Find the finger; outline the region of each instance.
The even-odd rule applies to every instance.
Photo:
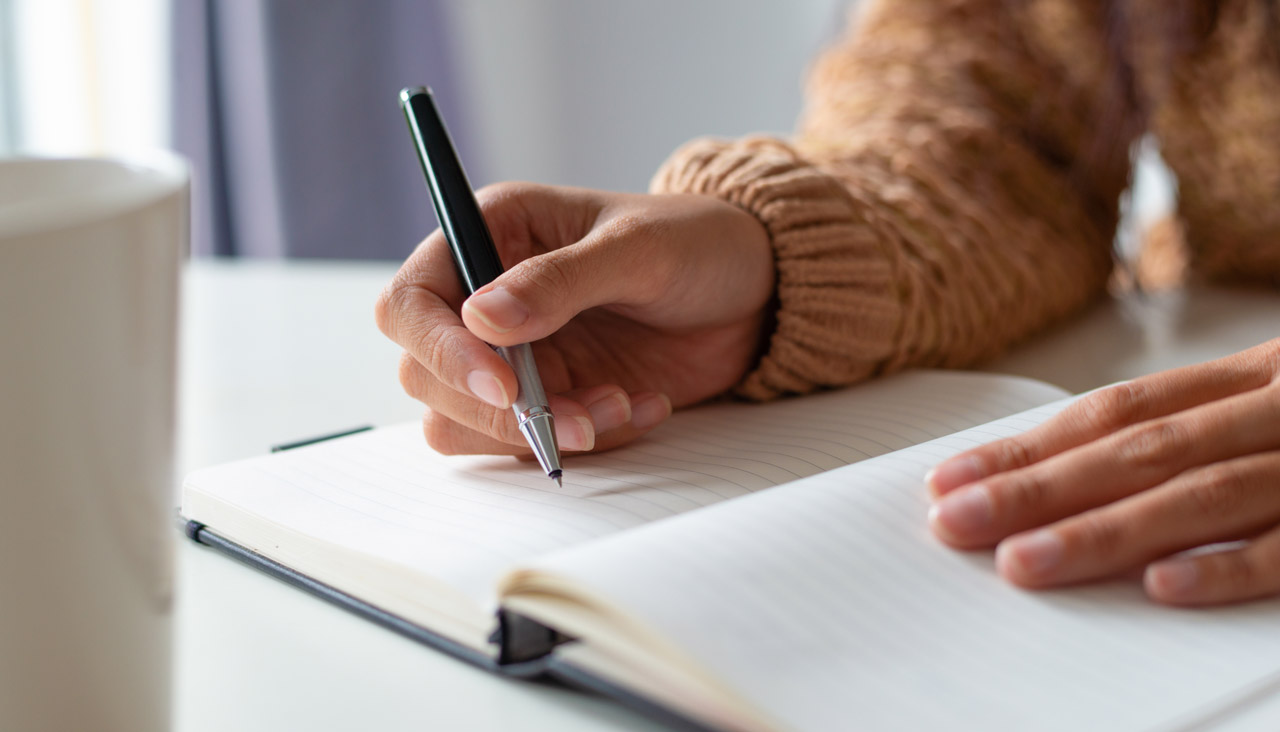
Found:
[[[588,232],[608,200],[616,195],[593,189],[567,186],[554,186],[516,181],[506,181],[488,185],[476,191],[476,197],[504,267],[512,266],[534,252],[556,249],[574,243]]]
[[[1185,472],[1159,487],[1031,532],[1015,535],[1000,543],[996,553],[996,564],[1003,577],[1025,587],[1045,587],[1111,576],[1187,549],[1251,535],[1280,521],[1280,492],[1273,489],[1280,474],[1280,452],[1269,452],[1211,465]]]
[[[401,360],[401,381],[407,393],[430,406],[432,412],[496,442],[511,446],[527,446],[526,439],[519,430],[517,418],[510,409],[495,408],[454,389],[409,357]],[[594,446],[595,432],[588,409],[570,398],[554,395],[547,398],[554,417],[556,437],[561,449],[568,451],[588,451]],[[489,442],[474,440],[463,434],[450,435],[447,424],[441,426],[429,443],[438,451],[448,454],[491,452],[482,448]]]
[[[467,295],[457,274],[448,245],[442,230],[437,229],[420,242],[387,286],[380,294],[376,308],[377,320],[384,333],[391,336],[386,326],[394,322],[395,309],[390,297],[398,290],[407,287],[423,287],[433,292],[452,307],[456,312]]]
[[[577,389],[564,392],[562,396],[582,404],[587,410],[597,435],[617,428],[630,423],[632,416],[631,399],[621,387],[614,385],[601,385],[599,386]]]
[[[931,522],[938,536],[952,545],[964,547],[986,546],[1015,533],[1099,506],[1157,485],[1190,468],[1279,447],[1280,439],[1273,427],[1280,422],[1280,389],[1271,387],[1212,402],[1178,414],[1146,422],[1027,467],[993,476],[940,497],[931,512]]]
[[[512,444],[497,440],[486,434],[481,433],[451,419],[439,412],[428,408],[423,419],[424,436],[431,447],[438,452],[448,455],[472,454],[512,455],[523,458],[531,458],[531,450],[526,443]],[[598,435],[593,448],[594,452],[612,449],[632,441],[655,428],[671,415],[671,401],[662,394],[650,392],[631,395],[630,400],[633,404],[631,422]]]
[[[464,326],[457,312],[466,296],[443,232],[438,228],[420,244],[378,298],[375,310],[377,324],[384,334],[403,347],[437,376],[458,390],[467,392],[498,408],[509,406],[517,388],[515,377],[503,360]],[[510,222],[521,218],[521,195],[532,196],[529,192],[514,191],[518,185],[490,186],[485,217],[503,224],[509,241],[517,238],[518,225]]]
[[[446,384],[455,391],[468,394],[493,407],[501,409],[509,406],[517,393],[518,385],[515,375],[503,359],[490,347],[465,328],[459,318],[439,296],[425,287],[406,285],[389,293],[387,308],[392,312],[383,330],[438,381]]]
[[[429,447],[442,455],[475,455],[480,454],[495,455],[532,456],[531,450],[527,444],[511,444],[497,440],[450,419],[436,410],[428,408],[423,415],[423,433]]]
[[[554,415],[557,440],[562,450],[570,452],[603,451],[628,443],[657,427],[672,414],[672,402],[664,394],[645,392],[628,395],[617,385],[603,385],[549,396],[549,405]],[[440,446],[437,450],[451,454],[467,453],[522,454],[527,452],[527,443],[511,410],[489,409],[433,380],[424,369],[413,380],[411,395],[433,406],[436,413],[466,428],[468,432],[452,433],[448,424],[441,424],[435,437]],[[492,450],[490,440],[507,445],[507,450]],[[471,432],[486,439],[474,439]]]
[[[666,395],[654,392],[641,392],[624,396],[629,405],[625,421],[617,422],[622,415],[618,399],[613,395],[592,400],[592,390],[579,390],[565,394],[576,399],[590,400],[586,404],[597,427],[594,451],[598,452],[612,449],[631,442],[657,427],[672,415],[672,402]],[[604,393],[619,387],[596,387]]]
[[[1237,602],[1280,594],[1280,527],[1268,532],[1238,548],[1167,560],[1149,566],[1144,575],[1144,587],[1149,597],[1161,603],[1182,606],[1200,606]]]
[[[667,260],[660,257],[644,257],[644,252],[650,251],[660,233],[644,222],[625,225],[605,226],[595,230],[580,242],[527,259],[515,264],[497,279],[479,290],[464,302],[461,310],[462,320],[470,330],[485,341],[498,345],[511,345],[539,340],[555,332],[576,315],[584,310],[604,304],[639,305],[653,300],[661,290],[665,275],[654,263]]]
[[[1273,378],[1276,369],[1259,368],[1255,362],[1266,355],[1260,347],[1222,359],[1168,371],[1098,390],[1073,403],[1049,421],[1017,437],[997,441],[960,454],[941,463],[926,476],[926,483],[935,497],[985,477],[1029,465],[1137,423],[1173,414],[1207,402],[1224,398],[1264,386]]]
[[[576,241],[575,230],[587,231],[590,222],[603,204],[599,192],[587,189],[548,186],[517,182],[503,182],[489,185],[476,192],[476,197],[501,259],[508,266],[528,257],[535,248],[551,249]],[[457,271],[452,253],[442,229],[435,229],[415,250],[394,277],[383,296],[402,286],[425,287],[440,296],[456,313],[467,295]],[[568,222],[581,221],[576,227]]]

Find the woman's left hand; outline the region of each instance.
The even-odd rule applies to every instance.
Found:
[[[1094,392],[1030,432],[971,450],[941,463],[926,479],[935,500],[929,519],[936,536],[958,549],[996,546],[997,569],[1008,580],[1024,587],[1039,588],[1090,581],[1145,567],[1144,585],[1149,598],[1172,605],[1205,605],[1241,601],[1280,593],[1280,343],[1278,339],[1223,359],[1157,374]],[[1221,542],[1241,542],[1232,548],[1189,556],[1174,556],[1186,550]]]

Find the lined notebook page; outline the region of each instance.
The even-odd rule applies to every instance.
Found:
[[[1136,581],[1037,593],[1016,590],[997,577],[990,552],[962,553],[945,548],[927,533],[923,475],[938,460],[989,440],[1021,432],[1057,411],[1057,404],[694,514],[682,516],[535,561],[531,569],[568,578],[666,639],[770,718],[793,730],[936,729],[1152,730],[1179,729],[1225,705],[1239,691],[1275,683],[1280,673],[1280,600],[1209,611],[1160,608],[1146,601]]]
[[[535,465],[506,458],[442,457],[428,450],[417,425],[395,427],[200,471],[189,476],[184,487],[184,514],[268,555],[292,532],[441,579],[488,607],[492,603],[497,577],[514,562],[908,446],[1060,397],[1065,392],[1041,383],[1012,377],[952,372],[916,372],[843,391],[763,405],[729,404],[709,406],[678,414],[650,436],[628,447],[603,454],[568,458],[562,489],[540,473]]]

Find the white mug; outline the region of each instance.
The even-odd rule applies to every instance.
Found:
[[[161,730],[170,727],[171,609],[174,530],[172,511],[178,275],[188,247],[188,174],[185,162],[167,154],[144,160],[0,160],[0,730]]]

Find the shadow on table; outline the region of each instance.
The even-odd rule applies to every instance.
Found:
[[[1136,293],[1104,300],[1076,317],[1012,349],[1009,353],[978,368],[982,370],[1021,375],[1046,381],[1076,393],[1150,373],[1221,357],[1280,336],[1280,292],[1254,289],[1192,288],[1184,290],[1147,294]]]

